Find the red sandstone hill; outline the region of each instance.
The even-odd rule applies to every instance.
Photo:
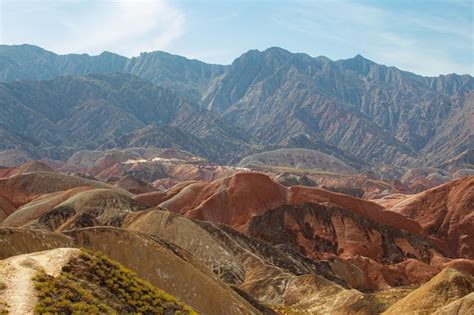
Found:
[[[65,191],[73,188],[82,186],[98,188],[114,189],[118,189],[113,186],[103,183],[74,176],[50,172],[41,172],[30,172],[17,175],[6,178],[0,178],[0,195],[8,199],[12,206],[17,208],[25,204],[42,195],[61,191]]]
[[[443,238],[426,230],[416,221],[373,202],[317,188],[297,186],[285,187],[273,181],[266,174],[245,172],[208,182],[183,182],[166,191],[158,191],[135,195],[113,186],[83,178],[48,172],[36,172],[0,179],[0,193],[5,196],[2,205],[14,207],[0,225],[4,227],[32,228],[59,232],[94,226],[114,226],[143,232],[163,237],[197,256],[219,277],[265,303],[297,306],[302,292],[320,282],[313,276],[321,274],[302,270],[298,266],[307,264],[325,266],[327,280],[361,290],[377,290],[426,282],[447,266],[473,273],[474,259],[457,259],[458,255],[450,253]],[[274,301],[272,291],[288,278],[294,283]],[[175,212],[165,215],[163,211],[150,209],[150,207],[166,208]],[[306,305],[317,305],[312,294]],[[220,238],[223,246],[210,247]],[[269,255],[270,251],[287,254],[283,255]],[[466,207],[471,199],[467,199],[460,207]],[[176,212],[195,220],[180,217]],[[232,267],[226,263],[229,259],[233,261]],[[465,199],[460,192],[455,197]],[[276,258],[279,271],[274,268]],[[258,255],[251,260],[248,255]],[[244,233],[235,232],[232,227]],[[292,270],[292,276],[285,270]],[[472,187],[464,184],[459,187]]]
[[[386,209],[373,202],[321,189],[297,186],[285,187],[273,181],[266,175],[259,173],[239,173],[208,183],[194,183],[184,186],[177,194],[175,189],[171,197],[160,194],[156,201],[163,200],[158,206],[196,219],[224,223],[248,234],[275,244],[283,244],[290,245],[309,257],[319,259],[342,259],[355,265],[370,275],[373,288],[379,288],[425,282],[439,271],[450,259],[444,258],[447,254],[447,246],[445,242],[429,235],[415,220]]]
[[[469,176],[456,180],[452,181],[412,196],[399,196],[391,205],[389,209],[416,221],[425,229],[427,233],[446,242],[452,256],[474,259],[474,176]]]
[[[5,177],[7,177],[17,175],[25,173],[42,171],[49,172],[53,172],[53,169],[51,167],[44,163],[39,161],[29,161],[21,165],[7,168],[0,169],[0,178]]]
[[[243,172],[208,183],[196,183],[185,186],[181,191],[171,198],[161,203],[161,207],[198,219],[221,222],[232,226],[240,230],[245,230],[253,216],[262,214],[269,210],[285,205],[301,205],[307,203],[321,203],[328,202],[347,209],[366,218],[404,230],[421,235],[426,234],[417,223],[402,216],[386,210],[381,206],[372,202],[342,194],[332,192],[322,189],[298,186],[286,187],[274,182],[266,174],[249,172]]]

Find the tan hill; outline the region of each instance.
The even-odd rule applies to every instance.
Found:
[[[331,263],[327,261],[323,262],[308,259],[297,252],[285,247],[276,247],[260,240],[249,237],[232,229],[225,225],[189,219],[167,211],[154,210],[130,214],[124,222],[124,226],[128,229],[145,232],[154,235],[171,242],[189,251],[195,257],[226,282],[237,287],[263,303],[277,309],[298,310],[307,310],[318,313],[344,311],[351,314],[358,304],[366,304],[360,309],[364,313],[368,313],[379,306],[375,303],[369,303],[368,298],[356,290],[348,290],[345,276],[337,262]],[[351,285],[368,288],[368,280],[361,269],[346,263],[343,268],[352,274]],[[283,282],[286,286],[279,286]]]
[[[474,287],[474,278],[473,276],[451,268],[446,268],[428,282],[412,292],[391,306],[384,314],[467,314],[472,313],[474,302],[473,297]],[[450,312],[454,310],[454,313]]]
[[[357,172],[355,168],[348,165],[336,157],[318,151],[307,149],[279,149],[277,150],[264,152],[248,156],[244,158],[240,161],[239,166],[245,167],[276,168],[294,168],[304,170],[317,170],[331,172],[335,173],[350,174]]]
[[[439,169],[433,168],[426,168],[416,168],[410,169],[399,179],[403,184],[409,187],[411,192],[416,193],[432,188],[454,179],[452,174],[450,172]]]
[[[166,313],[197,314],[192,308],[183,304],[170,295],[139,278],[132,272],[104,255],[71,248],[59,248],[46,251],[38,252],[11,257],[1,261],[0,281],[5,285],[0,292],[0,297],[7,312],[13,314],[48,313],[68,313],[72,312],[87,313],[137,312],[146,313]],[[79,293],[82,298],[78,301],[74,296]]]
[[[39,161],[29,161],[24,164],[14,167],[7,168],[5,169],[0,169],[0,178],[3,177],[8,177],[25,173],[42,171],[47,172],[53,172],[53,169],[47,165]]]
[[[117,186],[130,192],[134,194],[138,194],[151,192],[155,191],[155,190],[152,185],[142,180],[130,175],[127,175],[121,178],[120,178],[116,185]]]
[[[41,195],[32,201],[18,208],[6,218],[6,219],[0,226],[19,227],[30,223],[38,218],[45,213],[49,211],[78,193],[93,189],[93,187],[85,186],[80,186],[68,190],[49,193]]]
[[[47,232],[38,230],[16,229],[0,229],[1,241],[0,258],[6,258],[10,256],[60,247],[68,247],[85,248],[95,251],[99,251],[136,273],[141,278],[155,286],[169,293],[190,306],[200,313],[209,314],[256,314],[260,313],[254,307],[230,287],[216,277],[203,265],[186,252],[158,238],[135,232],[131,232],[115,228],[100,227],[82,229],[70,231],[65,234]]]
[[[63,174],[48,172],[34,172],[30,173],[22,174],[7,178],[0,178],[0,195],[6,196],[11,202],[13,206],[18,207],[25,204],[42,195],[59,191],[62,191],[77,187],[85,186],[99,188],[114,189],[114,187],[107,184],[78,177]]]
[[[474,259],[474,236],[471,231],[474,231],[474,176],[469,176],[464,178],[458,179],[420,193],[415,195],[402,196],[390,204],[389,209],[417,221],[429,234],[442,240],[447,244],[451,255],[461,257]]]
[[[105,189],[93,189],[77,193],[48,211],[42,214],[27,226],[51,230],[68,230],[76,228],[94,226],[121,226],[123,219],[127,213],[135,211],[145,210],[147,206],[136,201],[131,196],[115,190]],[[2,225],[7,226],[8,221]]]

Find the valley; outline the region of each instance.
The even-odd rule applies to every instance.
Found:
[[[470,314],[474,308],[474,77],[456,74],[427,77],[378,64],[359,55],[349,59],[335,60],[274,48],[247,51],[228,65],[211,64],[159,51],[144,53],[132,58],[108,52],[95,56],[84,54],[59,55],[33,45],[0,45],[0,314],[62,313],[101,314],[430,314]]]

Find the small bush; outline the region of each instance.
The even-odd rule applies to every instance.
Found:
[[[183,314],[197,314],[194,310],[178,301],[175,297],[155,287],[142,279],[138,278],[136,274],[122,266],[100,253],[94,253],[84,250],[79,258],[73,259],[68,265],[64,266],[60,275],[55,278],[41,272],[34,277],[35,287],[38,292],[38,302],[35,309],[36,313],[86,314],[97,313],[105,314],[122,313],[149,314],[162,314],[166,313]]]

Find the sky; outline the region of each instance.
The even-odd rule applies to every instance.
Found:
[[[33,44],[61,54],[78,53],[99,54],[103,51],[109,51],[130,57],[138,55],[142,52],[160,50],[211,63],[229,64],[243,53],[251,49],[263,50],[269,47],[278,46],[293,52],[303,52],[315,57],[322,55],[334,60],[351,58],[359,54],[378,63],[384,64],[423,75],[434,76],[453,73],[474,75],[474,0],[411,0],[351,1],[347,0],[287,1],[242,1],[125,0],[0,0],[0,44]]]

